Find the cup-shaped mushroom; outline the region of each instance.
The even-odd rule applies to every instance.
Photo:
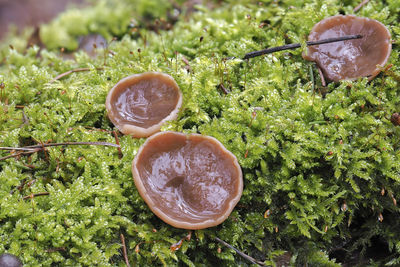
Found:
[[[132,75],[122,79],[109,91],[106,101],[106,107],[109,119],[123,134],[128,134],[134,137],[147,137],[159,131],[162,125],[167,121],[173,120],[177,118],[179,109],[182,104],[182,94],[175,80],[169,75],[157,72],[147,72],[145,73]]]
[[[186,134],[175,132],[160,132],[149,137],[139,150],[133,161],[132,172],[134,181],[139,193],[152,211],[165,222],[177,228],[190,229],[195,230],[215,226],[223,222],[230,214],[240,199],[243,188],[242,171],[235,156],[229,151],[215,138],[198,134]]]
[[[337,15],[323,20],[314,25],[308,38],[309,42],[324,39],[344,36],[347,35],[362,35],[362,38],[312,46],[307,47],[307,53],[302,55],[306,60],[315,61],[322,71],[325,77],[331,81],[352,80],[362,77],[368,77],[371,79],[378,75],[381,69],[388,61],[391,51],[391,35],[387,28],[380,22],[372,19],[350,15]]]

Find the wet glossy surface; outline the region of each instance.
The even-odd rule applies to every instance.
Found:
[[[175,108],[178,102],[179,96],[178,88],[176,86],[168,77],[154,73],[145,73],[140,75],[130,76],[133,78],[129,79],[121,80],[115,87],[111,100],[112,111],[108,114],[119,124],[130,124],[144,128],[147,128],[158,123],[172,112]]]
[[[206,223],[205,228],[218,224],[227,217],[240,198],[242,191],[242,177],[241,170],[234,155],[225,149],[216,139],[199,135],[187,135],[170,132],[164,132],[151,137],[148,141],[145,148],[140,151],[134,161],[139,177],[135,177],[135,170],[133,171],[135,182],[141,195],[156,214],[162,219],[176,227],[191,229],[200,229],[205,227],[189,225]],[[166,216],[178,223],[174,225]],[[138,186],[137,179],[143,184]],[[152,208],[152,204],[158,207],[156,209]],[[186,225],[179,224],[186,221]]]
[[[358,17],[351,15],[344,16],[339,15],[325,19],[314,25],[309,37],[309,41],[313,41],[330,38],[356,34],[361,34],[364,38],[313,46],[309,46],[307,55],[303,55],[305,59],[316,62],[323,72],[325,77],[331,81],[348,80],[356,79],[360,77],[374,77],[380,72],[379,67],[385,65],[390,55],[391,49],[390,33],[383,24],[373,19]]]

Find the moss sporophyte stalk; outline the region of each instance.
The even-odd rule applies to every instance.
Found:
[[[0,152],[0,252],[15,255],[27,266],[122,266],[128,263],[137,266],[219,265],[226,266],[265,264],[332,266],[366,264],[395,266],[400,264],[400,221],[397,201],[400,190],[400,131],[395,114],[400,113],[399,68],[399,0],[369,1],[358,8],[361,1],[315,0],[205,2],[201,5],[180,1],[102,0],[84,8],[68,10],[40,28],[42,47],[27,43],[32,30],[26,30],[21,36],[9,35],[0,45],[0,146],[14,149]],[[154,215],[140,196],[132,178],[131,164],[145,138],[136,139],[120,133],[107,116],[105,101],[109,91],[122,77],[145,72],[163,72],[174,78],[182,92],[183,101],[177,119],[162,126],[161,130],[212,136],[236,156],[243,173],[243,195],[233,211],[221,225],[205,229],[190,231],[172,227]],[[377,20],[385,26],[391,34],[392,51],[386,65],[379,66],[380,74],[369,82],[367,77],[324,84],[315,64],[302,58],[311,29],[319,21],[339,14],[352,15]],[[80,37],[99,33],[108,43],[104,46],[95,46],[93,56],[78,49]],[[294,43],[304,44],[299,48],[243,60],[245,53]],[[76,142],[119,144],[119,148],[105,145],[45,145]]]

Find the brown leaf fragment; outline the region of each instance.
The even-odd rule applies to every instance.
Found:
[[[172,244],[170,247],[171,252],[172,252],[176,251],[180,249],[183,243],[183,240],[185,239],[182,239],[180,240],[176,243]]]

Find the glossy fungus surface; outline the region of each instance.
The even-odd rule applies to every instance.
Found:
[[[235,156],[229,151],[215,138],[196,134],[185,134],[174,132],[162,132],[151,136],[140,148],[133,162],[132,171],[135,184],[140,194],[153,212],[165,222],[177,228],[192,229],[202,229],[220,224],[227,218],[241,197],[243,186],[242,171]]]
[[[172,77],[166,74],[155,72],[146,72],[148,73],[137,74],[127,77],[119,81],[109,92],[106,101],[106,107],[109,117],[112,122],[122,133],[131,135],[135,137],[147,137],[154,133],[159,131],[163,123],[167,121],[176,119],[180,107],[182,103],[182,95],[178,85]]]
[[[391,52],[391,36],[387,28],[380,22],[372,19],[354,16],[355,15],[337,15],[323,20],[314,25],[308,39],[312,41],[348,35],[360,34],[364,38],[312,46],[307,47],[307,54],[303,56],[305,59],[316,62],[323,72],[324,76],[331,81],[352,80],[362,77],[368,77],[371,79],[379,74],[381,67],[387,63]]]

